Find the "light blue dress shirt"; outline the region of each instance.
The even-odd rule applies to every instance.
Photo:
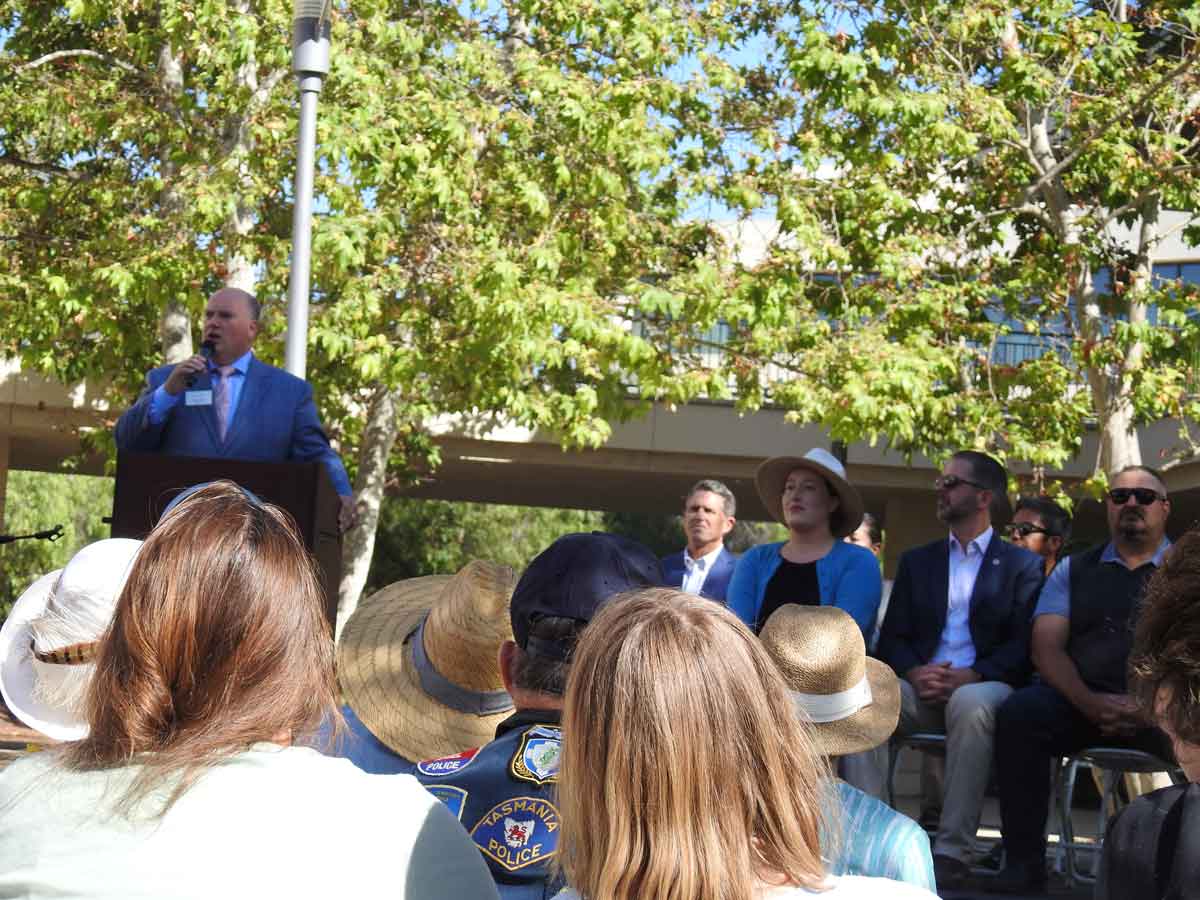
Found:
[[[229,391],[229,411],[227,426],[231,426],[235,418],[249,363],[253,355],[253,351],[248,351],[244,355],[233,362],[235,373],[231,375],[228,387]],[[151,399],[150,407],[147,414],[150,424],[157,425],[164,421],[167,415],[184,397],[186,390],[174,396],[167,392],[164,384],[156,389]],[[208,373],[213,383],[220,378],[218,367],[209,359]]]
[[[945,625],[937,648],[931,659],[933,663],[948,662],[956,668],[970,667],[975,662],[976,652],[970,630],[970,605],[975,583],[986,552],[993,537],[994,529],[990,527],[963,546],[952,534],[949,538],[949,561],[947,611]]]

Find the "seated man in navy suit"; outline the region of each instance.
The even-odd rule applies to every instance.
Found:
[[[158,367],[147,374],[147,387],[134,405],[119,418],[115,431],[117,447],[124,451],[160,452],[170,455],[269,461],[322,461],[342,501],[339,523],[343,531],[354,523],[355,507],[350,482],[338,455],[331,448],[317,414],[310,386],[303,380],[254,358],[251,348],[259,330],[260,305],[254,296],[238,288],[224,287],[210,297],[205,310],[204,341],[212,347],[210,358],[198,354],[177,364]]]
[[[1029,675],[1028,629],[1032,605],[1044,577],[1041,557],[1001,540],[992,527],[1010,518],[1006,469],[992,457],[974,450],[956,452],[935,481],[938,519],[949,527],[949,536],[902,554],[876,653],[901,677],[902,701],[898,733],[941,732],[946,734],[945,784],[941,815],[933,848],[935,873],[939,890],[961,888],[969,876],[971,852],[990,771],[997,708]]]
[[[691,489],[684,504],[683,523],[688,542],[685,550],[664,557],[661,561],[666,585],[724,603],[727,589],[735,567],[736,557],[724,548],[723,539],[735,526],[736,501],[731,491],[721,481],[706,479],[696,483]]]

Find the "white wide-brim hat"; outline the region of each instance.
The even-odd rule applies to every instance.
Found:
[[[33,624],[47,614],[70,623],[78,638],[75,645],[98,641],[107,629],[131,568],[142,541],[119,538],[99,541],[82,548],[63,569],[42,575],[21,594],[0,630],[0,691],[8,708],[26,725],[55,740],[70,741],[83,739],[88,733],[87,722],[78,711],[61,708],[45,701],[39,694],[39,679],[51,682],[60,677],[73,662],[46,662],[35,657]],[[38,653],[68,657],[72,648],[39,646]]]
[[[862,522],[864,505],[858,491],[848,482],[843,464],[831,453],[821,448],[812,448],[803,457],[783,456],[768,458],[756,470],[755,481],[757,492],[767,511],[778,521],[787,525],[782,505],[783,489],[789,474],[796,469],[808,469],[823,477],[840,501],[830,517],[830,529],[833,536],[839,538],[852,534]]]

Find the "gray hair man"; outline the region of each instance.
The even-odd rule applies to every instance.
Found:
[[[688,545],[682,550],[662,558],[661,562],[666,585],[724,603],[737,558],[724,547],[724,539],[735,526],[736,500],[729,488],[716,479],[704,479],[693,485],[685,500],[682,521]]]

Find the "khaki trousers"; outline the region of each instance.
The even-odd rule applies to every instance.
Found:
[[[948,856],[969,864],[991,768],[996,709],[1014,690],[1003,682],[978,682],[957,688],[947,704],[931,704],[920,701],[910,683],[901,680],[902,702],[897,734],[901,736],[916,732],[944,733],[947,737],[944,788],[941,817],[933,848],[934,854]]]

